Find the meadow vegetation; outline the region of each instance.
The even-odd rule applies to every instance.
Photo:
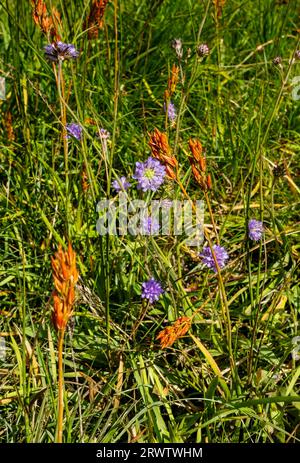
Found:
[[[299,231],[300,71],[299,1],[223,0],[115,0],[107,1],[61,0],[0,0],[0,77],[7,90],[0,101],[0,342],[0,442],[14,442],[191,443],[200,442],[299,442],[300,376],[299,289]],[[173,200],[204,203],[204,234],[197,246],[190,246],[187,234],[154,234],[147,220],[148,234],[98,234],[99,202],[106,198],[116,202],[122,192],[129,200]]]

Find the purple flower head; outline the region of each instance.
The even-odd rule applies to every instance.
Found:
[[[46,58],[52,62],[56,63],[60,60],[76,59],[79,55],[79,53],[75,48],[74,44],[69,44],[58,41],[58,42],[46,45],[44,48]]]
[[[110,131],[109,133],[106,129],[102,128],[101,128],[98,133],[98,137],[102,140],[106,140],[110,138]]]
[[[143,283],[142,284],[142,292],[141,297],[149,300],[150,303],[154,303],[153,302],[158,300],[160,296],[165,292],[162,288],[161,284],[152,277],[151,279]]]
[[[166,174],[166,168],[157,160],[151,157],[150,157],[144,162],[136,162],[136,168],[135,173],[132,177],[138,181],[137,188],[145,192],[149,190],[156,191],[161,185],[164,181],[164,178]]]
[[[198,55],[201,57],[203,57],[209,55],[210,51],[210,50],[207,44],[202,44],[198,46],[197,51]]]
[[[80,141],[82,137],[82,126],[76,123],[70,123],[66,125],[66,129],[68,133],[67,138],[69,138],[73,137]]]
[[[176,54],[178,59],[181,59],[183,55],[183,52],[182,43],[181,39],[173,39],[171,43],[172,48],[175,50]]]
[[[125,176],[121,176],[119,180],[114,180],[112,183],[112,187],[113,185],[114,190],[118,192],[126,190],[131,186],[131,183],[128,182],[126,177]]]
[[[203,264],[214,271],[216,274],[217,270],[216,265],[213,257],[211,249],[209,247],[205,247],[200,255],[202,258]],[[224,247],[218,245],[214,245],[213,248],[218,265],[220,269],[224,267],[226,263],[226,261],[229,257],[227,252]]]
[[[169,102],[168,107],[168,117],[171,122],[174,122],[177,116],[177,114],[175,106],[172,102]],[[166,103],[164,103],[164,111],[166,111]]]
[[[251,219],[248,224],[248,230],[249,238],[254,241],[259,241],[262,237],[263,232],[264,230],[263,223],[260,221],[253,219]]]
[[[299,60],[300,58],[300,50],[296,50],[294,55],[295,59]]]
[[[160,226],[158,220],[149,216],[145,216],[142,221],[142,228],[143,234],[147,235],[151,235],[155,234],[159,232]]]
[[[282,62],[282,60],[281,56],[276,56],[273,60],[273,64],[276,66],[280,66]]]

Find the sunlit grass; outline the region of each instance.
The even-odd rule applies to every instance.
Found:
[[[218,16],[213,2],[122,0],[109,1],[98,37],[90,40],[84,24],[92,2],[47,1],[61,13],[61,41],[74,44],[81,53],[77,59],[62,62],[63,81],[58,79],[58,67],[45,59],[43,48],[49,41],[33,20],[30,1],[0,1],[1,27],[0,77],[6,78],[6,99],[0,101],[1,120],[0,143],[0,257],[0,334],[5,343],[0,344],[0,441],[5,442],[54,442],[57,434],[58,367],[57,334],[51,321],[53,284],[51,273],[51,259],[60,244],[66,249],[69,240],[76,253],[79,276],[74,314],[67,327],[64,345],[64,442],[299,442],[299,360],[297,356],[299,301],[299,185],[300,115],[297,89],[300,61],[292,60],[299,46],[297,2],[227,2]],[[225,267],[215,272],[203,265],[200,248],[187,246],[184,236],[99,236],[96,229],[98,200],[118,197],[111,183],[124,175],[130,180],[129,199],[202,199],[205,203],[205,245],[220,243],[230,255]],[[149,136],[156,128],[166,135],[171,150],[167,164],[173,172],[156,193],[141,193],[132,177],[136,161],[145,161],[150,155]],[[200,140],[212,188],[195,178],[189,146],[189,140]],[[187,317],[192,326],[163,350],[157,338],[164,328],[173,326],[180,317]],[[153,277],[162,284],[165,291],[154,304],[142,303],[142,283]],[[262,241],[248,240],[248,220],[263,220],[264,230]],[[82,140],[66,139],[64,121],[82,125]],[[170,87],[172,65],[178,66],[178,81],[171,97],[165,93]],[[164,111],[164,102],[173,102],[178,117],[170,121]],[[171,40],[182,39],[183,55],[177,54]],[[196,47],[207,43],[210,54],[201,57]],[[109,140],[98,137],[100,128],[110,132]],[[280,65],[272,63],[275,56],[281,56]]]

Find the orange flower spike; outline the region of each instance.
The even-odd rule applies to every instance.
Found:
[[[70,268],[72,275],[71,274],[72,281],[75,285],[76,284],[78,280],[79,275],[76,266],[76,254],[73,250],[70,242],[69,241],[68,248],[68,255],[70,266]]]
[[[155,127],[154,133],[149,133],[150,140],[149,141],[149,145],[151,149],[152,156],[160,161],[164,165],[165,165],[168,177],[175,180],[177,176],[173,169],[174,167],[177,171],[178,163],[175,157],[171,153],[171,149],[169,145],[167,135],[161,132]]]
[[[189,147],[192,154],[193,158],[189,158],[192,168],[193,174],[195,179],[203,190],[210,189],[211,184],[211,180],[210,176],[207,177],[204,175],[206,171],[206,158],[202,155],[203,149],[201,144],[199,140],[189,139]],[[196,165],[196,161],[197,163],[199,165]]]
[[[168,93],[168,98],[172,96],[172,94],[176,91],[176,87],[179,79],[179,68],[177,65],[173,64],[171,72],[171,76],[168,81],[168,90],[165,91]]]
[[[200,169],[203,172],[207,171],[206,170],[206,159],[205,157],[201,157],[199,161]]]
[[[71,286],[67,294],[67,304],[70,306],[72,306],[75,300],[75,293],[74,288],[75,287]]]
[[[89,188],[88,177],[86,172],[85,169],[83,169],[81,175],[81,183],[83,192],[86,193],[86,192]]]
[[[223,16],[222,15],[222,9],[224,8],[226,1],[227,0],[213,0],[213,2],[216,8],[218,18],[219,17]]]
[[[72,314],[73,307],[75,300],[75,286],[79,277],[76,265],[76,255],[72,248],[71,243],[69,243],[67,252],[63,252],[61,245],[59,245],[57,253],[51,259],[53,273],[53,277],[55,289],[53,297],[54,301],[54,308],[53,321],[55,326],[58,330],[65,329],[68,321]]]
[[[33,7],[35,7],[35,9],[33,13],[33,18],[36,24],[40,23],[39,22],[39,17],[42,17],[46,15],[47,13],[46,6],[43,2],[42,0],[38,0],[36,1],[32,1]]]
[[[64,280],[68,280],[71,276],[70,268],[67,262],[61,260],[61,269]]]
[[[156,128],[155,127],[153,134],[148,134],[150,135],[150,139],[149,144],[151,149],[154,156],[159,157],[160,153],[166,156],[170,156],[171,152],[170,145],[169,147],[168,139],[166,134],[161,132]]]
[[[189,141],[189,147],[191,152],[193,156],[196,161],[200,162],[200,161],[202,157],[202,150],[203,152],[202,146],[199,140],[195,140],[191,139]]]
[[[206,181],[207,187],[207,189],[211,190],[212,188],[212,181],[210,173],[209,175],[208,173]]]
[[[54,324],[57,329],[61,329],[65,327],[64,324],[64,305],[63,303],[57,294],[53,294],[54,304],[54,310],[52,316],[52,320]]]
[[[196,181],[201,185],[203,184],[203,181],[201,173],[198,170],[193,160],[190,157],[190,162],[192,169],[192,171]]]
[[[171,95],[169,91],[170,90],[165,90],[164,95],[164,100],[167,101],[170,99]]]
[[[156,339],[160,340],[161,348],[171,347],[177,339],[183,336],[187,333],[190,328],[191,324],[191,319],[188,317],[181,317],[175,321],[173,325],[167,327],[159,333]]]
[[[84,29],[88,29],[88,40],[93,39],[98,37],[98,32],[103,26],[103,19],[106,7],[109,0],[94,0],[91,5],[90,11],[88,16],[84,23]]]
[[[55,25],[51,16],[49,16],[45,2],[42,0],[31,0],[33,11],[33,19],[35,23],[39,26],[41,30],[48,38],[51,34],[51,37],[56,41],[61,39],[58,33]],[[53,8],[52,12],[55,18],[55,23],[60,23],[59,15],[57,11]]]
[[[186,334],[189,330],[191,326],[191,319],[188,317],[180,317],[175,323],[178,327],[178,336],[182,336]]]
[[[15,136],[13,126],[12,115],[10,111],[7,111],[4,116],[4,123],[7,134],[7,137],[8,141],[13,141],[15,140]]]
[[[162,349],[172,345],[175,341],[174,331],[172,326],[168,326],[170,327],[166,327],[163,331],[162,330],[159,334],[156,339],[160,341]]]
[[[173,169],[168,166],[166,166],[166,173],[169,178],[173,180],[175,180],[177,177]]]

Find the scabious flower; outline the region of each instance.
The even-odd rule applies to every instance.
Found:
[[[59,41],[51,44],[46,45],[44,48],[46,58],[52,62],[56,63],[60,60],[76,59],[79,55],[79,53],[75,48],[74,44],[69,44]]]
[[[170,101],[168,105],[167,106],[165,102],[164,105],[164,110],[165,112],[167,108],[168,117],[171,122],[174,122],[177,116],[176,108],[174,104],[171,102]]]
[[[152,277],[151,279],[147,281],[142,284],[142,292],[141,297],[147,299],[151,304],[159,299],[159,297],[165,292],[162,288],[161,284]]]
[[[131,186],[131,183],[128,182],[126,177],[125,176],[121,176],[119,180],[114,180],[112,183],[112,187],[113,185],[114,190],[118,192],[126,190]]]
[[[200,57],[203,57],[209,55],[210,51],[210,50],[207,44],[202,44],[197,47],[197,52]]]
[[[157,160],[151,157],[150,157],[144,162],[136,162],[136,169],[133,178],[137,180],[138,182],[137,188],[145,192],[149,190],[156,191],[161,185],[164,181],[164,178],[166,174],[166,168]]]
[[[296,50],[294,55],[295,59],[300,60],[300,50]]]
[[[145,216],[142,221],[142,228],[143,234],[148,235],[157,234],[155,233],[159,232],[160,227],[159,222],[158,220],[149,216]]]
[[[67,138],[73,137],[80,141],[82,137],[82,126],[76,123],[70,123],[66,125],[66,129],[68,133]]]
[[[183,55],[183,52],[182,43],[181,39],[173,39],[171,43],[172,49],[173,47],[175,51],[178,58],[179,59],[181,59]]]
[[[276,56],[273,60],[273,64],[276,66],[280,66],[282,62],[282,60],[281,56]]]
[[[108,154],[108,141],[110,138],[110,132],[103,128],[101,128],[98,132],[97,136],[100,138],[101,143],[103,152],[106,157]]]
[[[216,274],[217,270],[216,265],[213,257],[211,249],[209,247],[205,247],[200,255],[200,257],[202,257],[203,264],[214,271]],[[224,267],[226,265],[226,261],[229,257],[227,252],[224,247],[218,245],[214,245],[213,248],[218,265],[220,269]]]
[[[253,219],[251,219],[248,224],[248,230],[249,238],[254,241],[259,241],[262,237],[263,232],[264,230],[263,223],[260,221]]]
[[[102,140],[106,140],[110,138],[110,132],[103,128],[101,128],[98,133],[98,137]]]

